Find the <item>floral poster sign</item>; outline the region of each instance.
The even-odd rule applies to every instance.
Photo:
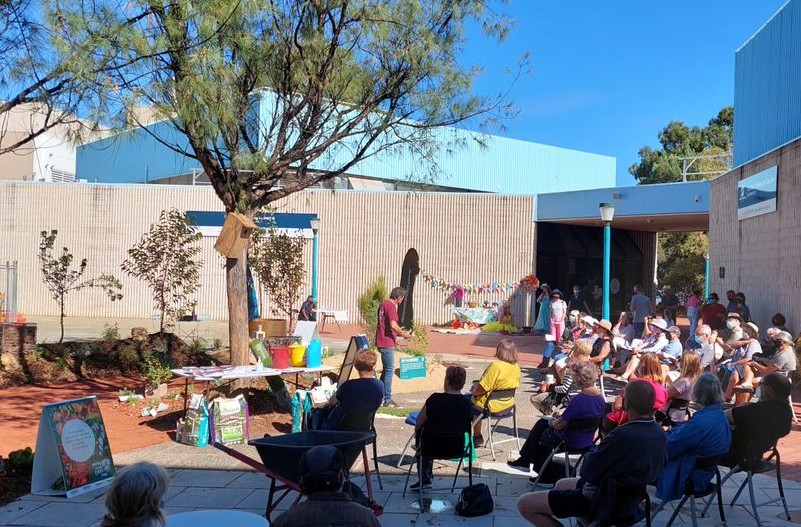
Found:
[[[43,407],[37,440],[31,489],[34,494],[65,494],[70,497],[107,486],[115,474],[115,470],[102,416],[96,397],[90,397],[47,405]]]

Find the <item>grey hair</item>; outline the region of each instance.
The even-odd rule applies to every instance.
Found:
[[[697,379],[693,388],[693,400],[704,407],[716,404],[721,404],[725,401],[721,383],[717,376],[712,373],[708,372],[703,374]]]
[[[161,507],[162,500],[169,486],[169,477],[166,471],[160,466],[147,462],[139,462],[122,469],[115,476],[106,493],[105,502],[107,512],[100,523],[101,527],[121,527],[133,525],[151,525],[155,527],[166,527],[167,522]]]
[[[403,298],[406,296],[406,291],[404,288],[400,287],[397,287],[393,288],[390,294],[390,298],[396,300]]]
[[[583,389],[595,385],[599,375],[599,370],[596,364],[588,362],[582,362],[571,365],[571,369],[573,370],[573,381],[579,388]]]

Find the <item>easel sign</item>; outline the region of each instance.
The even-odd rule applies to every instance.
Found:
[[[116,473],[101,413],[95,396],[45,405],[42,410],[37,438],[31,486],[31,493],[45,495],[65,495],[69,498],[108,486]]]
[[[364,350],[369,348],[369,343],[365,334],[359,334],[351,337],[349,344],[346,350],[345,357],[340,372],[337,385],[340,386],[350,378],[356,355],[359,351]]]

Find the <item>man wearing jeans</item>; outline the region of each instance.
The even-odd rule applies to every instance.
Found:
[[[402,287],[395,287],[390,294],[390,298],[382,302],[378,310],[376,335],[375,342],[382,359],[382,372],[381,379],[384,385],[384,407],[398,407],[392,400],[392,382],[394,374],[394,348],[397,334],[408,339],[411,334],[400,327],[397,306],[403,302],[406,292]]]

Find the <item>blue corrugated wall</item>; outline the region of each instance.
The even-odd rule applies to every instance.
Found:
[[[791,0],[735,53],[735,86],[734,165],[739,166],[801,136],[801,0]]]

